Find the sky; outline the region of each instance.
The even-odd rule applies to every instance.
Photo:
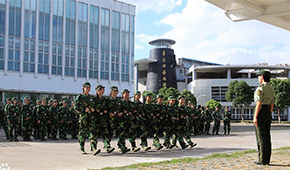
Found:
[[[266,63],[273,65],[283,63],[290,63],[290,32],[280,28],[258,21],[254,20],[238,22],[233,22],[225,16],[224,11],[213,5],[203,0],[119,0],[136,6],[135,31],[135,60],[149,58],[149,53],[152,46],[147,43],[150,41],[159,38],[175,39],[176,44],[172,46],[177,58],[187,58],[216,63],[221,64],[247,64]]]

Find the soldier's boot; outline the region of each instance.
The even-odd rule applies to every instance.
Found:
[[[160,143],[158,147],[156,147],[156,149],[157,151],[163,148],[163,147]]]
[[[124,154],[130,151],[130,149],[126,147],[122,149],[122,154]]]
[[[182,149],[185,149],[189,146],[185,144],[182,146],[181,145]]]
[[[226,133],[226,129],[224,127],[224,136]]]
[[[134,147],[132,149],[133,152],[137,152],[140,151],[140,148]]]
[[[93,156],[94,156],[100,153],[102,151],[99,149],[93,149]]]
[[[143,151],[148,151],[152,148],[147,146],[142,148],[145,150]]]
[[[110,153],[114,151],[115,149],[116,148],[112,148],[110,147],[106,149],[107,153]]]
[[[84,149],[85,148],[81,148],[80,151],[81,154],[87,154]]]
[[[230,134],[230,130],[228,130],[228,134]]]
[[[193,142],[190,144],[190,148],[192,148],[196,146],[198,144]]]

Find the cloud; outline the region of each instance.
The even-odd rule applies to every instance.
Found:
[[[137,14],[141,12],[148,11],[153,11],[157,13],[158,14],[165,12],[171,12],[174,8],[174,7],[182,5],[182,0],[121,0],[124,2],[135,5],[136,6],[136,10]]]
[[[179,57],[191,58],[211,62],[215,62],[224,64],[228,63],[235,64],[250,64],[267,62],[271,64],[290,62],[289,58],[290,54],[289,48],[290,44],[290,35],[289,31],[257,21],[253,20],[241,22],[232,22],[224,15],[224,11],[202,0],[188,0],[185,8],[180,12],[167,15],[159,21],[159,23],[173,27],[162,36],[175,40],[176,44],[171,47],[175,50],[175,54]]]

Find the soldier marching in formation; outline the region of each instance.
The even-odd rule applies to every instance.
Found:
[[[182,149],[195,147],[198,144],[191,140],[191,135],[209,134],[210,127],[210,123],[214,120],[213,134],[218,134],[220,126],[220,121],[223,120],[226,134],[226,126],[229,134],[230,128],[231,115],[227,106],[223,115],[221,115],[218,107],[212,114],[208,106],[204,109],[200,105],[196,108],[194,103],[190,101],[186,103],[185,97],[181,95],[176,98],[171,95],[168,99],[168,103],[164,104],[164,96],[158,93],[156,101],[152,101],[152,97],[151,93],[145,93],[145,103],[140,102],[141,93],[138,91],[134,93],[134,101],[129,100],[130,91],[126,88],[121,91],[121,98],[116,97],[119,91],[117,86],[111,86],[109,97],[103,97],[105,87],[101,85],[95,86],[96,95],[90,95],[91,85],[88,81],[82,85],[83,93],[79,94],[69,108],[67,99],[62,100],[60,105],[59,100],[53,99],[49,100],[48,105],[46,97],[36,101],[36,105],[33,105],[29,97],[25,97],[23,105],[19,103],[15,97],[11,99],[7,97],[5,106],[0,106],[0,127],[3,127],[7,140],[14,141],[18,141],[18,137],[22,137],[24,141],[30,141],[32,136],[36,139],[44,141],[50,138],[53,140],[66,140],[69,133],[72,139],[78,139],[81,153],[86,155],[85,146],[85,141],[88,137],[93,155],[97,155],[101,150],[97,148],[97,138],[102,138],[105,150],[109,153],[116,149],[110,144],[114,134],[118,139],[117,148],[124,154],[131,150],[137,153],[140,149],[136,144],[137,137],[141,139],[140,146],[145,152],[152,148],[148,146],[147,137],[153,137],[153,145],[157,151],[164,147],[170,149],[177,147],[177,140]],[[131,145],[131,149],[126,146],[125,139],[128,139]],[[164,137],[164,142],[161,144],[159,137]]]

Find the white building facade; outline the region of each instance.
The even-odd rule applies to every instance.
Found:
[[[121,89],[126,88],[133,92],[134,88],[134,48],[135,6],[115,0],[4,0],[0,0],[0,98],[3,102],[7,97],[17,97],[22,100],[26,95],[30,97],[34,100],[44,95],[53,98],[72,97],[82,92],[81,87],[84,82],[89,81],[92,85],[91,93],[95,93],[94,88],[96,85],[101,84],[107,87],[105,94],[109,95],[109,86],[116,85]]]

